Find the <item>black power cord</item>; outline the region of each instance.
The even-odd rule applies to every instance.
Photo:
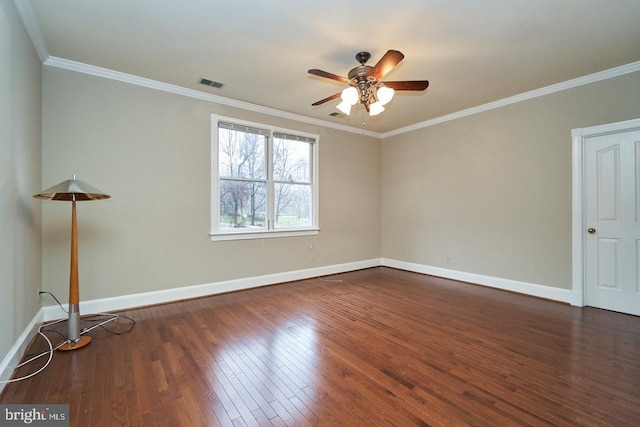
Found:
[[[59,320],[41,325],[38,329],[37,334],[45,340],[49,348],[49,350],[33,355],[25,355],[26,360],[17,365],[14,369],[17,369],[30,363],[46,355],[48,359],[44,365],[34,372],[24,376],[4,381],[0,381],[0,384],[12,383],[24,380],[32,377],[38,374],[48,367],[55,351],[66,343],[68,339],[63,333],[51,328],[43,329],[59,323],[67,319],[59,319]],[[104,313],[97,313],[97,314],[84,318],[80,320],[96,323],[89,327],[82,329],[81,334],[85,334],[90,331],[99,327],[113,335],[123,335],[131,332],[136,324],[135,320],[127,316],[123,315]],[[119,331],[115,331],[103,326],[106,324],[113,321],[119,322],[120,319],[125,319],[131,323],[127,330]],[[60,335],[63,339],[62,343],[54,348],[50,339],[46,336],[45,332],[51,332]],[[62,310],[68,314],[68,312],[52,292],[45,291],[39,291],[39,294],[48,294],[54,299]],[[29,348],[34,337],[26,348]]]

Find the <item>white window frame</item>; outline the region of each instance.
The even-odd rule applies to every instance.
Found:
[[[211,228],[210,235],[211,241],[254,239],[316,235],[319,233],[319,209],[318,204],[319,196],[318,163],[319,135],[252,122],[211,114]],[[218,144],[219,132],[219,122],[224,122],[266,130],[270,132],[266,156],[267,156],[267,226],[264,230],[248,229],[228,229],[220,230],[219,225],[220,210],[219,161],[219,148]],[[313,139],[311,146],[311,225],[303,227],[275,227],[274,212],[274,197],[273,156],[273,133],[281,133]]]

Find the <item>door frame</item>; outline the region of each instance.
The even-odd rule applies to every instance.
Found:
[[[570,301],[571,305],[582,307],[586,305],[585,274],[585,231],[587,225],[585,221],[585,196],[586,188],[585,184],[584,153],[584,146],[588,138],[597,136],[630,131],[640,130],[640,118],[631,120],[583,128],[572,129],[572,250],[572,288]]]

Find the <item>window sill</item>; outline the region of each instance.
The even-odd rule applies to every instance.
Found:
[[[317,228],[314,229],[292,230],[291,229],[283,230],[262,231],[252,232],[240,232],[218,233],[210,233],[210,237],[211,241],[245,240],[291,237],[317,235],[321,229]]]

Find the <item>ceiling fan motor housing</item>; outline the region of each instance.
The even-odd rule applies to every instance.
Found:
[[[367,75],[372,68],[373,70],[373,66],[362,65],[360,66],[356,67],[349,71],[348,75],[348,79],[353,81],[354,79],[357,83],[361,80],[367,80]]]
[[[375,80],[367,77],[369,73],[373,68],[372,66],[368,66],[363,64],[350,70],[348,74],[348,78],[353,86],[356,86],[359,90],[360,98],[361,102],[366,103],[370,102],[371,94],[370,88],[376,84]]]

